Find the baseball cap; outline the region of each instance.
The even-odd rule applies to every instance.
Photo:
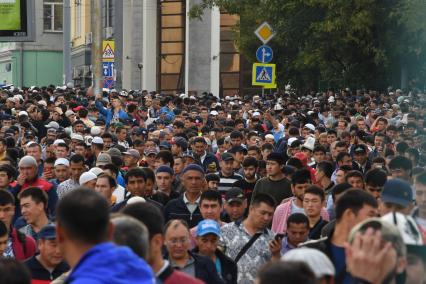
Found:
[[[244,201],[245,197],[241,188],[237,187],[231,187],[225,194],[225,199],[227,203],[236,202],[241,203]]]
[[[84,142],[84,140],[83,136],[79,134],[74,133],[72,134],[71,135],[71,139],[82,141]]]
[[[57,145],[61,143],[65,143],[66,142],[62,139],[56,139],[53,144],[53,145]]]
[[[171,144],[167,141],[163,141],[159,144],[159,148],[168,149],[168,150],[171,149]]]
[[[404,243],[403,239],[397,227],[390,223],[386,221],[379,218],[369,218],[355,226],[351,231],[349,235],[348,240],[351,244],[354,240],[355,236],[357,232],[364,233],[368,228],[372,228],[375,230],[379,230],[381,233],[383,241],[384,240],[392,243],[399,257],[400,256],[404,256],[406,253],[406,247]]]
[[[392,203],[400,205],[406,209],[413,200],[413,192],[409,183],[400,179],[391,179],[386,182],[383,189],[381,193],[381,200],[386,203]]]
[[[134,149],[129,149],[128,151],[124,152],[123,151],[123,155],[129,155],[137,159],[140,159],[140,154],[138,150]]]
[[[54,224],[49,224],[45,226],[39,231],[38,236],[39,239],[47,240],[51,240],[56,239],[56,228]]]
[[[44,126],[49,129],[50,128],[58,129],[59,128],[59,124],[58,123],[54,121],[50,121],[47,125]]]
[[[227,152],[225,154],[224,152],[221,156],[222,161],[229,161],[234,160],[234,156],[231,154]]]
[[[301,248],[293,249],[289,251],[281,257],[281,261],[300,261],[306,263],[309,267],[314,273],[317,278],[321,278],[327,276],[335,276],[335,269],[333,264],[330,260],[324,253],[319,250],[311,248],[305,247]]]
[[[92,180],[93,180],[97,179],[97,175],[90,171],[82,173],[79,179],[79,184],[82,185]]]
[[[59,165],[64,165],[68,167],[70,166],[70,163],[68,159],[64,158],[60,158],[56,159],[56,160],[54,164],[54,168],[55,167]]]
[[[357,144],[359,145],[355,146],[354,151],[355,154],[363,154],[367,153],[367,149],[365,145],[361,144]]]
[[[107,153],[111,156],[116,156],[121,157],[122,155],[121,151],[117,148],[113,147],[113,148],[108,149]]]
[[[296,137],[292,137],[290,138],[289,138],[287,142],[288,146],[290,146],[291,147],[294,142],[298,140]]]
[[[20,111],[18,114],[18,116],[28,116],[28,113],[25,111]]]
[[[207,220],[200,221],[197,227],[196,235],[199,236],[203,236],[209,234],[213,234],[219,237],[220,237],[221,233],[220,226],[216,221],[207,219]]]
[[[190,158],[194,160],[196,160],[195,156],[194,155],[191,151],[188,151],[184,152],[182,156],[185,158]]]
[[[105,164],[110,164],[112,163],[111,156],[109,154],[105,153],[100,153],[98,157],[97,156],[96,165],[97,167],[107,165]],[[92,142],[93,144],[93,141]]]
[[[157,149],[153,149],[152,148],[145,150],[145,156],[153,155],[157,155],[158,153]]]
[[[315,131],[315,126],[313,124],[309,123],[308,123],[304,125],[304,128],[306,128],[312,131]]]

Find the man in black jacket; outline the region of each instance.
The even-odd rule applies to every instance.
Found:
[[[57,278],[61,275],[69,270],[69,266],[63,259],[61,251],[60,253],[59,246],[56,241],[56,230],[54,224],[50,224],[45,226],[41,229],[39,233],[38,247],[40,253],[26,261],[25,264],[30,271],[32,276],[33,283],[47,283]]]
[[[368,193],[359,189],[350,189],[339,198],[336,204],[335,210],[336,214],[336,224],[334,230],[330,231],[329,235],[318,240],[309,241],[302,245],[305,246],[321,250],[323,252],[329,257],[336,269],[336,276],[335,283],[350,283],[351,277],[346,271],[346,262],[344,245],[348,240],[349,233],[354,226],[369,218],[377,216],[378,211],[377,209],[378,205],[376,199]]]
[[[196,232],[196,243],[197,245],[193,252],[206,256],[212,259],[216,266],[219,275],[225,283],[230,284],[236,284],[238,274],[237,270],[237,266],[235,262],[218,249],[218,244],[220,236],[220,224],[213,220],[203,220],[198,224]]]
[[[199,207],[201,191],[205,182],[205,177],[203,168],[201,166],[194,164],[190,164],[182,170],[181,180],[186,190],[179,198],[173,199],[167,203],[164,209],[164,213],[166,221],[173,219],[182,219],[188,224],[190,228],[194,227],[203,219]]]
[[[208,166],[214,167],[214,165],[217,171],[219,168],[219,163],[215,155],[207,151],[208,146],[206,140],[202,137],[196,137],[193,141],[192,146],[193,152],[205,171],[207,171]]]
[[[171,220],[164,226],[165,238],[165,244],[168,254],[168,259],[173,267],[191,276],[202,280],[207,284],[224,284],[224,281],[220,278],[214,263],[210,258],[197,254],[193,253],[189,251],[190,241],[188,224],[182,220]]]

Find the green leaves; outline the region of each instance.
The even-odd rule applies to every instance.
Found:
[[[198,15],[202,17],[202,10],[217,5],[223,10],[240,16],[240,22],[236,36],[240,52],[254,62],[254,52],[260,43],[253,33],[258,24],[265,20],[269,22],[278,34],[269,44],[274,48],[274,61],[277,65],[278,75],[277,80],[281,87],[289,82],[294,87],[303,92],[318,85],[327,86],[360,88],[360,84],[368,88],[384,88],[390,85],[399,86],[401,68],[406,67],[410,78],[417,78],[418,84],[422,81],[426,85],[426,16],[426,5],[424,0],[246,0],[203,0]]]

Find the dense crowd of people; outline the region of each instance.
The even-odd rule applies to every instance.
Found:
[[[302,96],[285,91],[272,94],[216,97],[212,94],[160,94],[155,92],[103,90],[99,95],[92,90],[68,85],[63,87],[4,88],[0,93],[0,283],[209,283],[213,284],[256,283],[263,284],[286,283],[426,283],[426,121],[426,97],[420,92],[348,90],[311,93]]]

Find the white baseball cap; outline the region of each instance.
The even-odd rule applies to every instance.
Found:
[[[68,167],[70,166],[69,160],[65,158],[60,158],[56,159],[56,160],[54,164],[54,168],[55,167],[59,165],[64,165]]]
[[[53,145],[57,145],[61,143],[65,143],[66,142],[62,139],[56,139],[53,144]]]

